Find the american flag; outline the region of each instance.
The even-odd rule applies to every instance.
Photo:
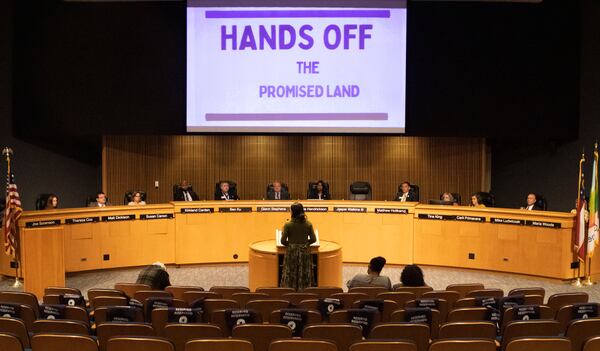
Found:
[[[12,174],[7,177],[7,182],[6,205],[3,219],[4,249],[6,254],[16,258],[17,249],[17,232],[18,228],[17,224],[22,212],[21,204],[16,184],[14,182],[14,177]]]

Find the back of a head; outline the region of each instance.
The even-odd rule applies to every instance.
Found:
[[[291,216],[292,220],[294,220],[302,222],[306,220],[306,216],[304,210],[303,205],[297,202],[295,202],[295,203],[291,205]]]
[[[416,265],[406,265],[402,271],[400,279],[403,286],[415,287],[420,286],[425,286],[424,278],[423,273],[420,267]]]
[[[386,263],[386,259],[384,257],[378,256],[379,257],[375,257],[370,260],[369,267],[371,271],[380,274]]]

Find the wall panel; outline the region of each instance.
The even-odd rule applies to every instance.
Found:
[[[384,136],[287,136],[187,135],[183,136],[108,136],[104,137],[103,187],[114,205],[121,203],[124,193],[129,190],[146,190],[149,203],[160,203],[172,200],[172,186],[182,179],[188,179],[201,199],[212,199],[216,181],[220,179],[230,179],[238,182],[238,193],[242,199],[260,199],[264,197],[266,185],[276,178],[288,183],[293,199],[306,197],[307,181],[321,179],[329,181],[333,199],[348,198],[349,183],[358,180],[366,180],[372,183],[374,200],[391,200],[402,180],[408,180],[420,186],[422,201],[438,197],[443,190],[462,194],[463,202],[467,202],[469,194],[486,188],[486,170],[489,166],[484,139],[475,138],[439,138]],[[154,180],[159,180],[159,189],[154,188]]]

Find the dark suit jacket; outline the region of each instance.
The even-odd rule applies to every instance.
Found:
[[[309,199],[319,199],[318,193],[316,191],[312,191],[314,192],[311,192],[308,198]],[[330,200],[330,194],[327,192],[323,192],[321,196],[322,196],[321,200]]]
[[[185,201],[185,199],[184,192],[182,188],[178,187],[175,192],[174,201]],[[195,192],[190,188],[187,189],[187,190],[191,197],[193,201],[197,201],[200,199],[199,198]]]
[[[225,196],[222,192],[219,192],[215,193],[215,200],[226,200]],[[228,194],[229,200],[239,200],[239,197],[236,195],[238,194],[234,194],[231,192],[226,193]]]
[[[537,204],[536,202],[533,206],[532,210],[544,211],[543,210],[543,208],[538,205]],[[526,204],[523,206],[525,210],[526,208],[527,210],[528,205]]]
[[[88,207],[96,207],[98,208],[99,206],[97,202],[95,201],[88,203]],[[111,205],[108,201],[107,203],[106,201],[105,206],[111,206]]]
[[[409,190],[406,200],[408,202],[418,202],[419,200],[419,199],[414,192]],[[400,201],[403,195],[403,193],[402,192],[398,192],[394,200],[396,201]]]
[[[282,189],[280,193],[280,200],[289,200],[290,198],[290,194],[284,189]],[[269,191],[267,194],[267,199],[270,200],[275,200],[275,191]]]

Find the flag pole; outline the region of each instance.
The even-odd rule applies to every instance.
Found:
[[[12,266],[14,263],[15,273],[15,281],[12,285],[13,288],[19,288],[23,286],[19,279],[19,266],[20,266],[19,262],[18,247],[15,247],[15,259],[11,263]],[[7,167],[7,176],[9,180],[11,176],[11,155],[13,154],[13,150],[9,147],[5,147],[1,153],[6,157]],[[17,241],[15,239],[15,244]]]
[[[594,145],[594,157],[595,161],[593,165],[595,168],[593,171],[593,175],[595,172],[595,180],[593,176],[592,182],[594,184],[591,186],[595,189],[596,198],[598,195],[598,175],[599,177],[598,170],[598,142],[596,141]],[[588,240],[590,240],[589,235],[590,235],[588,232],[588,237],[586,243],[588,246],[587,255],[588,263],[586,266],[587,273],[586,278],[582,284],[588,286],[592,286],[596,283],[593,282],[591,277],[592,257],[590,253]],[[595,208],[595,212],[599,210],[598,208]],[[590,221],[591,219],[592,213],[590,213]],[[598,222],[594,224],[598,227]],[[592,246],[592,251],[594,251],[593,248]],[[598,204],[596,202],[595,206]]]
[[[577,287],[582,287],[581,274],[581,260],[578,254],[578,248],[574,248],[573,253],[576,258],[578,264],[577,267],[577,271],[575,279],[570,285]],[[576,203],[578,208],[581,199],[580,196],[581,192],[582,174],[582,166],[585,161],[585,152],[586,151],[582,150],[582,154],[579,163],[579,169],[578,186],[577,199]]]

